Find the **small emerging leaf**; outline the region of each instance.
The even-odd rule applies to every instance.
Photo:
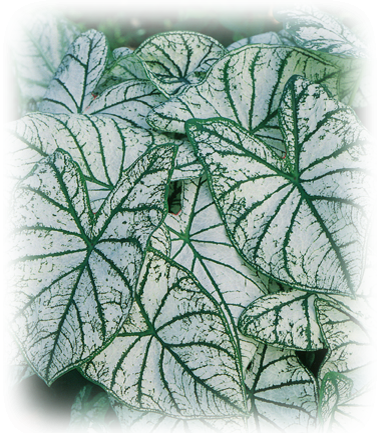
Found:
[[[121,52],[117,50],[113,50],[113,56],[115,60],[108,65],[94,91],[97,96],[107,89],[123,82],[133,80],[148,80],[144,67],[140,59],[127,49],[123,48]],[[127,52],[123,51],[127,50]]]

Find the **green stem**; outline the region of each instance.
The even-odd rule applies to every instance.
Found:
[[[361,82],[364,76],[366,70],[367,62],[364,62],[359,75],[357,79],[354,87],[352,90],[350,98],[347,105],[352,105],[354,101],[356,94],[359,88]]]

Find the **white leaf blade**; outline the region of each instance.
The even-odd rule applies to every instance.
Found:
[[[148,113],[156,106],[166,101],[167,98],[158,91],[153,84],[146,80],[136,80],[127,81],[116,85],[106,89],[89,104],[84,111],[85,114],[96,116],[102,115],[125,121],[134,126],[139,126],[148,129],[149,127],[145,119]]]
[[[280,21],[284,22],[284,27],[287,33],[291,36],[298,46],[309,49],[322,51],[337,55],[345,56],[364,57],[367,55],[365,46],[350,29],[333,17],[324,13],[314,6],[299,6],[292,9],[281,9],[276,12],[276,18]]]
[[[245,418],[225,418],[207,419],[203,418],[195,419],[179,419],[175,417],[165,416],[159,413],[149,412],[144,412],[133,410],[117,401],[117,400],[111,397],[111,403],[112,407],[115,411],[122,428],[131,433],[138,433],[142,431],[145,433],[173,433],[185,431],[188,433],[194,433],[198,432],[207,433],[223,432],[238,433],[245,431]]]
[[[96,95],[103,93],[106,89],[130,80],[147,80],[146,73],[140,59],[137,56],[133,55],[133,51],[127,48],[120,48],[113,51],[114,61],[109,64],[106,68],[94,91]]]
[[[212,417],[243,413],[245,409],[239,369],[232,344],[225,327],[223,315],[214,302],[197,284],[190,273],[157,253],[150,252],[147,256],[144,273],[141,278],[135,308],[128,318],[122,330],[111,345],[88,363],[82,367],[83,372],[94,381],[100,383],[117,398],[136,409],[164,413],[172,416],[189,417],[199,416]],[[132,324],[146,322],[142,327]]]
[[[338,79],[338,92],[339,100],[347,104],[352,96],[352,93],[356,91],[355,96],[350,105],[355,108],[365,107],[370,105],[376,109],[377,99],[377,78],[376,74],[377,70],[376,65],[360,59],[347,57],[340,57],[319,50],[316,54],[321,58],[340,69],[341,73]],[[290,35],[284,29],[277,33],[271,32],[256,35],[236,42],[226,49],[231,50],[247,45],[262,43],[273,45],[286,45],[292,47],[296,46]],[[363,29],[363,33],[373,32],[373,25],[368,28]]]
[[[64,113],[82,113],[87,107],[93,99],[92,93],[104,70],[107,57],[108,48],[106,42],[105,36],[101,33],[94,30],[89,30],[78,37],[72,44],[63,59],[39,106],[39,111],[59,114]]]
[[[294,352],[288,349],[281,349],[260,344],[246,375],[246,384],[249,391],[249,397],[251,403],[249,425],[251,429],[267,430],[272,431],[291,431],[295,430],[304,431],[315,428],[317,420],[317,395],[315,381],[307,371],[300,363]]]
[[[54,15],[46,11],[34,15],[29,13],[20,20],[20,25],[15,32],[16,38],[14,38],[10,44],[19,87],[22,105],[21,114],[36,110],[36,106],[43,97],[62,59],[70,45],[79,34],[79,30],[71,23],[60,17]]]

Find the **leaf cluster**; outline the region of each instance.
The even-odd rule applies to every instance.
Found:
[[[14,184],[13,203],[12,331],[19,350],[15,362],[21,378],[35,373],[49,385],[73,368],[103,389],[127,431],[199,429],[230,431],[313,431],[318,428],[344,429],[348,407],[358,406],[367,384],[366,370],[371,358],[371,346],[366,327],[366,247],[369,226],[370,194],[367,161],[369,135],[354,110],[370,104],[364,77],[368,60],[364,44],[344,25],[312,7],[277,12],[284,29],[248,37],[226,47],[212,37],[191,31],[172,31],[151,36],[137,47],[110,50],[104,33],[92,29],[81,33],[72,23],[45,15],[25,33],[25,51],[15,52],[19,86],[23,99],[23,117],[8,126]],[[80,406],[96,413],[96,407],[88,404],[90,389],[87,384],[78,395],[73,412],[79,419]],[[103,395],[97,401],[103,417],[107,407]]]

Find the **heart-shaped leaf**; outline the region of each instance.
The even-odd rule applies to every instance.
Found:
[[[321,384],[320,391],[319,416],[321,420],[321,432],[328,433],[343,433],[349,431],[357,431],[363,428],[368,428],[372,429],[374,425],[374,413],[373,415],[374,406],[369,399],[368,389],[353,394],[352,391],[353,382],[343,374],[333,371],[326,374]]]
[[[309,431],[316,425],[317,409],[317,401],[316,385],[312,376],[300,363],[293,350],[280,349],[258,343],[258,349],[246,374],[246,382],[250,404],[250,411],[252,416],[249,420],[249,431],[268,431],[272,432],[295,431]]]
[[[71,408],[70,423],[64,433],[111,433],[114,431],[108,423],[106,419],[107,412],[110,410],[110,405],[106,392],[101,392],[92,397],[93,391],[93,385],[87,385],[81,389],[75,399]]]
[[[43,97],[61,61],[70,45],[79,36],[79,31],[75,25],[61,17],[56,16],[53,14],[46,11],[35,15],[27,14],[23,19],[18,22],[20,28],[13,32],[15,36],[10,42],[10,46],[15,68],[17,81],[20,91],[20,95],[22,107],[21,114],[36,110],[38,104]]]
[[[302,75],[318,83],[323,83],[334,93],[336,88],[338,77],[338,69],[326,61],[311,53],[298,48],[271,46],[261,46],[249,45],[237,50],[231,51],[210,68],[204,83],[188,88],[180,95],[171,99],[152,110],[147,119],[148,123],[153,127],[160,130],[175,132],[184,132],[185,122],[192,118],[206,119],[216,117],[224,117],[234,121],[250,132],[266,138],[266,142],[283,149],[283,139],[279,130],[277,115],[277,110],[284,87],[289,78],[295,74]]]
[[[238,433],[246,433],[246,420],[244,417],[232,418],[214,418],[216,419],[202,418],[182,419],[175,417],[166,416],[160,413],[150,412],[145,412],[134,410],[118,401],[114,398],[110,397],[111,404],[123,429],[129,433],[177,433],[181,432],[192,433],[215,433],[219,432]]]
[[[129,310],[150,236],[162,221],[166,213],[165,200],[168,179],[171,173],[175,148],[171,146],[161,146],[143,155],[121,177],[95,217],[91,212],[82,173],[66,152],[59,150],[39,162],[33,171],[20,182],[15,193],[12,221],[15,227],[14,239],[15,259],[13,281],[15,288],[13,296],[15,309],[12,330],[33,369],[49,384],[62,374],[87,359],[111,341]]]
[[[367,179],[365,173],[364,144],[369,138],[352,110],[332,99],[323,87],[300,77],[293,77],[288,84],[280,106],[280,120],[286,146],[286,159],[280,159],[264,144],[227,119],[191,120],[187,122],[187,132],[207,172],[212,193],[224,222],[231,241],[248,262],[272,278],[299,289],[341,294],[354,295],[361,281],[367,224],[366,206],[369,202],[365,183]]]
[[[305,5],[290,9],[280,9],[275,14],[277,20],[284,22],[284,29],[293,39],[298,46],[313,50],[324,51],[333,54],[343,56],[366,57],[366,47],[350,29],[330,15],[324,13],[314,6]]]
[[[369,379],[369,366],[375,359],[370,338],[368,332],[356,315],[341,303],[326,299],[316,298],[315,305],[318,321],[322,330],[323,338],[328,349],[328,353],[319,371],[319,379],[321,383],[324,377],[331,372],[336,372],[345,375],[348,379],[352,381],[352,393],[361,392],[368,383]]]
[[[176,169],[173,178],[177,179],[192,174],[197,175],[202,168],[194,160],[194,154],[187,140],[178,140],[170,139],[165,135],[137,127],[128,126],[124,122],[106,117],[100,117],[81,115],[54,115],[35,113],[10,124],[11,139],[9,146],[11,150],[11,163],[9,167],[14,178],[20,179],[27,175],[37,161],[60,148],[68,152],[78,164],[86,181],[92,210],[96,212],[107,195],[114,187],[122,173],[126,169],[149,148],[170,142],[179,146],[179,152],[177,162],[178,169]]]
[[[263,296],[257,299],[248,306],[240,317],[238,325],[243,335],[250,336],[258,340],[271,345],[290,348],[295,350],[308,351],[312,351],[320,349],[324,347],[320,330],[316,318],[314,306],[315,295],[305,292],[296,290],[289,292],[282,292]]]
[[[226,53],[226,49],[216,40],[208,36],[199,33],[186,31],[173,31],[156,35],[146,40],[135,50],[134,55],[136,55],[142,60],[147,73],[150,79],[165,96],[169,97],[179,93],[186,87],[200,83],[204,78],[209,68]]]
[[[228,330],[223,312],[210,295],[200,286],[191,273],[157,252],[148,251],[135,298],[136,302],[121,331],[109,346],[81,368],[85,375],[105,388],[109,392],[130,407],[143,411],[162,412],[171,416],[186,417],[221,417],[235,415],[243,415],[246,411],[241,369],[233,341]]]
[[[69,48],[57,70],[52,81],[39,106],[39,110],[43,112],[56,113],[82,113],[93,99],[92,93],[104,70],[106,63],[108,53],[108,49],[105,36],[101,33],[94,30],[89,30],[78,37]]]

